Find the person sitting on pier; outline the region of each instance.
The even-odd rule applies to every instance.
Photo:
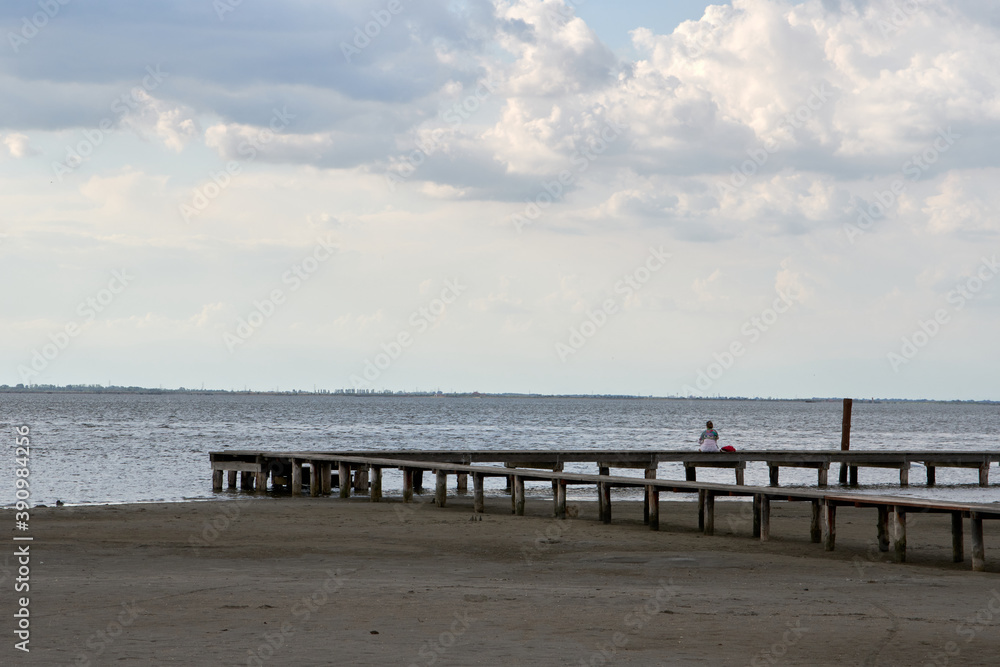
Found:
[[[700,452],[720,452],[718,444],[719,434],[714,428],[712,421],[708,421],[706,424],[706,429],[699,438]]]

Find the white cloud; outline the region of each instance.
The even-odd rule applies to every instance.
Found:
[[[19,159],[25,157],[38,155],[42,152],[30,145],[28,136],[20,133],[9,134],[3,137],[3,143],[6,147],[11,157]]]
[[[192,110],[182,105],[172,104],[154,97],[142,90],[136,89],[132,94],[136,105],[121,117],[122,126],[130,129],[141,137],[153,136],[160,140],[168,149],[179,153],[192,140],[198,135],[199,130],[197,121]]]

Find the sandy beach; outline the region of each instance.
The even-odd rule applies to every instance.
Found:
[[[969,563],[951,564],[948,516],[910,516],[908,564],[895,564],[875,549],[875,511],[840,508],[836,552],[809,542],[808,505],[774,503],[770,543],[750,538],[751,520],[740,503],[718,502],[715,537],[699,535],[694,503],[661,503],[662,531],[650,532],[641,522],[641,504],[617,502],[613,526],[597,523],[595,503],[570,503],[577,517],[556,522],[549,501],[529,498],[527,517],[511,516],[508,498],[488,498],[486,514],[474,521],[470,497],[449,498],[448,508],[436,508],[423,496],[414,502],[295,498],[151,505],[39,508],[32,512],[30,654],[13,650],[13,594],[7,595],[4,663],[51,665],[330,665],[980,665],[995,664],[1000,644],[1000,558],[991,524],[986,526],[988,573],[971,573]],[[4,563],[5,586],[11,587],[17,564],[12,557]]]

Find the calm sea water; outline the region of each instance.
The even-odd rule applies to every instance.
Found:
[[[712,418],[725,443],[742,450],[765,449],[811,450],[839,448],[842,405],[838,402],[805,402],[484,398],[89,394],[0,394],[7,453],[0,462],[1,505],[14,503],[14,426],[30,426],[32,502],[37,504],[150,502],[234,497],[233,492],[212,493],[208,451],[231,449],[303,450],[454,449],[693,449],[705,421]],[[1000,405],[917,403],[854,403],[852,450],[1000,450]],[[936,489],[924,488],[922,470],[914,466],[909,490],[899,490],[897,470],[861,469],[861,491],[926,496],[980,502],[1000,502],[1000,468],[992,469],[994,487],[980,489],[975,469],[938,469]],[[815,485],[816,471],[782,469],[782,485]],[[748,484],[767,485],[767,467],[750,463],[745,477]],[[733,482],[733,471],[702,469],[699,480]],[[681,464],[662,464],[658,477],[684,479]],[[400,475],[387,471],[385,483],[388,493],[401,487]],[[583,464],[572,471],[597,472]],[[499,493],[499,479],[487,490]]]

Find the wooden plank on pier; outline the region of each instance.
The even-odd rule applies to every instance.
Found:
[[[256,462],[236,461],[226,462],[228,461],[212,461],[212,467],[213,471],[217,470],[222,471],[229,471],[250,472],[255,473],[261,471],[261,464]]]

